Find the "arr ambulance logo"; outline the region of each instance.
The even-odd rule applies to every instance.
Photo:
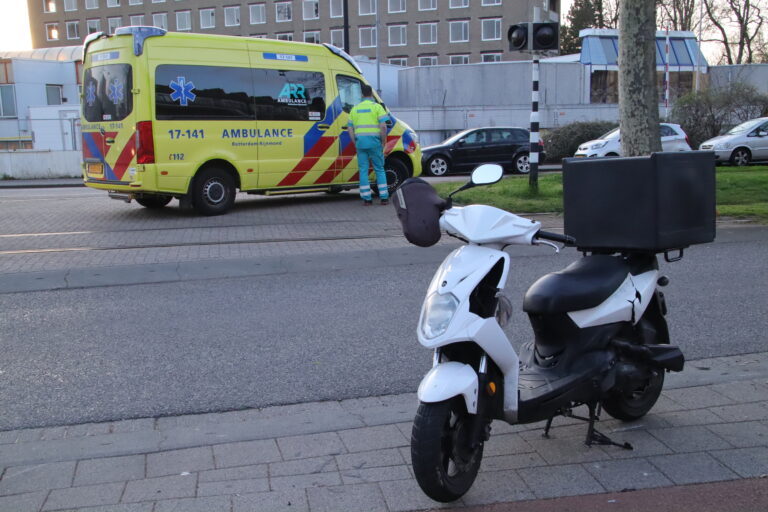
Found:
[[[287,82],[283,87],[278,96],[278,102],[290,105],[304,105],[308,104],[305,86],[299,83],[293,83]]]
[[[179,101],[181,106],[188,106],[188,102],[194,102],[197,96],[192,92],[195,87],[193,81],[187,82],[184,76],[182,76],[171,82],[169,86],[173,91],[170,98],[174,101]]]

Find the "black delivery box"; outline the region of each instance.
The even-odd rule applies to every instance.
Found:
[[[715,237],[715,160],[711,152],[691,151],[655,153],[648,157],[606,158],[597,159],[569,158],[563,160],[564,218],[564,233],[575,238],[577,247],[582,250],[631,250],[647,252],[664,252],[713,241]]]

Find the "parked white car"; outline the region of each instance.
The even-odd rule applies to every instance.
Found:
[[[717,162],[729,162],[734,165],[743,166],[755,160],[768,160],[768,116],[747,121],[736,126],[724,134],[705,141],[698,148],[705,151],[714,151]]]
[[[573,155],[576,157],[592,157],[621,156],[620,133],[618,127],[601,136],[599,139],[589,141],[584,143],[579,146],[577,152]],[[687,136],[680,126],[676,124],[666,123],[660,123],[660,131],[662,150],[666,152],[683,151],[690,151],[691,149]]]

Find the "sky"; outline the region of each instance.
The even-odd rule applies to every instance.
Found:
[[[31,38],[29,32],[29,27],[27,5],[26,0],[0,0],[0,51],[31,49]]]

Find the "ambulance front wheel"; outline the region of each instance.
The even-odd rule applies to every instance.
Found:
[[[224,170],[214,167],[210,167],[201,171],[195,179],[192,191],[192,201],[195,208],[200,214],[208,216],[220,215],[227,212],[231,208],[234,203],[236,191],[232,177]]]
[[[390,196],[402,185],[405,180],[409,178],[409,174],[407,166],[399,158],[387,158],[385,162],[385,173],[388,187],[388,191]],[[378,193],[376,187],[372,187],[372,190],[377,197]]]

